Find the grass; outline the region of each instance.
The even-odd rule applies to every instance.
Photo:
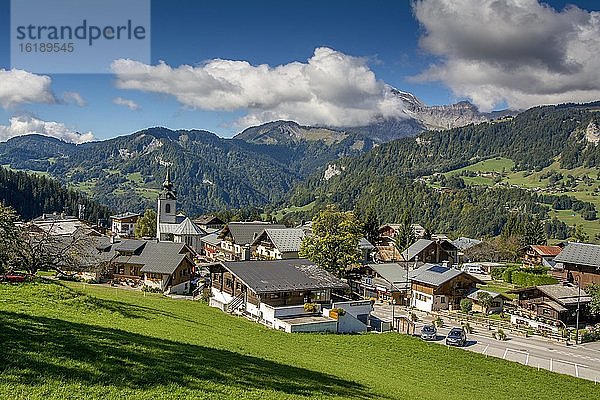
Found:
[[[450,176],[459,175],[463,172],[468,171],[476,172],[477,176],[472,177],[466,176],[462,177],[467,185],[491,186],[495,185],[497,180],[503,183],[529,189],[540,189],[548,193],[559,195],[563,193],[556,190],[555,186],[551,185],[549,178],[545,177],[550,171],[559,172],[563,177],[560,182],[567,183],[569,174],[578,179],[577,184],[564,193],[580,200],[593,203],[600,214],[600,169],[580,167],[572,169],[561,168],[559,162],[555,162],[538,172],[511,171],[515,165],[513,161],[507,158],[498,157],[482,161],[462,168],[447,172],[443,175]],[[600,223],[596,221],[586,221],[578,214],[574,215],[571,210],[561,211],[551,211],[551,217],[555,216],[569,226],[582,225],[584,230],[590,237],[590,241],[597,241],[596,237],[600,237]],[[588,183],[584,182],[583,178],[589,178]]]
[[[208,398],[241,399],[294,399],[298,398],[409,399],[420,398],[454,400],[469,398],[504,399],[557,399],[567,394],[575,398],[596,398],[597,390],[594,383],[460,350],[423,342],[419,339],[396,334],[331,335],[311,334],[288,334],[266,328],[240,317],[234,317],[197,302],[167,299],[163,296],[76,283],[0,284],[0,399],[152,399]]]
[[[315,202],[310,203],[303,206],[293,206],[281,209],[271,214],[271,218],[277,221],[282,221],[285,216],[290,213],[295,212],[300,212],[309,211],[313,209]],[[266,218],[267,214],[263,213],[261,216],[262,220]]]
[[[505,293],[515,288],[515,285],[507,283],[501,280],[495,280],[489,282],[484,285],[478,285],[478,288],[492,292],[499,293],[503,293],[512,299],[516,299],[518,295]]]

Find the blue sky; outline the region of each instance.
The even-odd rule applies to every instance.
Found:
[[[420,44],[418,39],[428,34],[435,40],[444,34],[442,28],[436,25],[436,7],[428,9],[424,3],[418,18],[409,1],[389,0],[351,1],[347,0],[309,1],[215,1],[153,0],[152,4],[151,35],[151,66],[163,61],[174,70],[181,65],[202,66],[204,61],[216,59],[246,61],[253,66],[264,64],[274,67],[294,62],[307,63],[318,47],[336,51],[328,56],[350,56],[351,68],[367,67],[377,81],[413,93],[427,105],[446,104],[467,98],[481,107],[493,109],[550,102],[587,100],[594,97],[596,88],[583,88],[574,77],[572,84],[552,89],[551,98],[548,89],[539,89],[539,82],[526,93],[517,93],[514,87],[498,78],[499,70],[493,69],[515,51],[500,46],[503,56],[496,58],[473,44],[483,54],[473,56],[463,48],[452,52],[436,48],[435,44]],[[0,125],[8,125],[10,117],[23,116],[64,124],[67,129],[82,132],[91,132],[96,139],[104,139],[158,125],[174,128],[193,128],[210,130],[222,136],[230,136],[243,129],[247,121],[260,120],[272,115],[294,115],[290,108],[282,108],[273,104],[249,111],[256,102],[252,98],[240,106],[206,107],[211,98],[181,100],[174,92],[140,88],[142,83],[130,82],[119,87],[116,74],[49,74],[54,102],[14,102],[0,110]],[[595,1],[547,1],[553,12],[545,16],[551,26],[556,20],[556,30],[551,34],[560,36],[561,20],[584,25],[593,30],[598,26],[586,20],[589,11],[599,10]],[[0,68],[10,71],[9,46],[9,0],[0,0]],[[471,81],[461,81],[461,65],[465,65],[465,57],[471,62],[475,60],[486,65],[477,70],[488,71],[489,81],[483,76]],[[546,55],[541,54],[526,67],[539,66],[550,74],[583,74],[575,67],[566,72],[546,59]],[[337,108],[332,106],[315,119],[315,124],[340,120],[328,115]],[[371,96],[379,86],[374,82],[366,102],[375,101],[383,112],[388,112],[388,105]],[[67,92],[76,92],[85,102],[84,106],[62,100]],[[500,72],[526,70],[511,58]],[[563,13],[567,4],[575,4],[584,13]],[[312,108],[307,108],[298,118],[310,124]],[[114,102],[117,97],[127,101],[134,110]],[[146,85],[156,84],[155,76],[147,76]],[[430,66],[447,62],[441,69],[431,70]],[[517,76],[527,82],[533,80],[525,74]],[[343,106],[350,100],[345,97],[340,100]],[[532,4],[533,13],[540,11]],[[578,52],[592,51],[593,47]]]

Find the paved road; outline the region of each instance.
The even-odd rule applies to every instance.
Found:
[[[500,341],[492,338],[491,331],[475,326],[475,332],[468,335],[468,342],[464,349],[524,364],[536,368],[549,370],[560,373],[579,377],[600,383],[600,343],[592,343],[581,345],[567,345],[535,337],[527,338],[519,336],[512,336],[509,332],[507,341]],[[391,319],[391,306],[376,305],[376,314]],[[421,327],[433,318],[424,313],[419,313],[420,322],[416,322],[416,333],[420,332]],[[451,327],[438,328],[439,338],[434,342],[445,346],[445,337]],[[406,315],[398,306],[395,311],[395,315]]]

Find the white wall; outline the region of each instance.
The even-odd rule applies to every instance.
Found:
[[[422,311],[431,312],[432,310],[433,303],[433,299],[431,295],[417,291],[414,290],[411,302],[411,305],[416,308]],[[419,300],[415,295],[420,294],[426,296],[428,300],[427,301]]]

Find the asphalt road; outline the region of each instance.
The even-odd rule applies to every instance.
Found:
[[[513,336],[507,331],[508,340],[502,341],[492,338],[492,332],[484,328],[474,326],[475,332],[468,335],[468,343],[463,349],[519,363],[535,368],[550,370],[554,372],[570,375],[600,383],[600,343],[592,343],[581,345],[568,345],[535,337],[526,338],[519,336]],[[438,329],[438,339],[432,343],[445,345],[445,337],[453,325],[449,325]],[[391,319],[391,306],[376,305],[376,314]],[[416,323],[416,334],[420,333],[420,328],[432,318],[424,313],[419,313],[420,321]],[[397,307],[394,315],[405,315],[404,311]]]

